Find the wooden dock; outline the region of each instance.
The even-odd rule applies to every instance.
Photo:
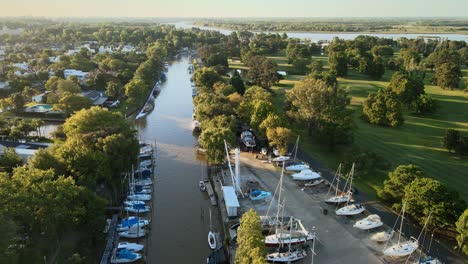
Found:
[[[105,264],[110,263],[110,260],[114,246],[114,245],[117,240],[117,234],[116,230],[118,221],[118,214],[114,214],[112,217],[111,224],[110,222],[107,238],[107,243],[105,248],[101,259],[100,264]]]
[[[205,180],[205,183],[208,195],[209,195],[211,205],[216,207],[217,203],[213,188],[210,182],[211,181]]]

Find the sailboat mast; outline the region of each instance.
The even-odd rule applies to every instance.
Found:
[[[296,142],[294,149],[294,157],[293,162],[296,162],[297,153],[298,147],[300,136],[298,136]]]
[[[275,233],[279,232],[278,231],[279,215],[280,214],[281,206],[282,200],[281,202],[282,196],[281,197],[282,191],[282,186],[284,171],[284,163],[283,161],[282,168],[282,172],[281,172],[279,188],[278,201],[277,211],[276,220],[277,224],[276,222]]]
[[[400,242],[401,236],[403,225],[404,220],[405,210],[406,203],[403,204],[402,213],[402,218],[400,226],[398,241],[397,245],[398,244],[399,246]]]

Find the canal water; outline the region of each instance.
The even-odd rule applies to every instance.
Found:
[[[167,81],[162,84],[160,94],[155,100],[155,109],[145,118],[135,121],[135,126],[138,130],[140,139],[148,143],[156,144],[157,149],[153,201],[151,232],[148,245],[147,263],[206,263],[206,258],[211,252],[208,246],[207,235],[209,228],[209,210],[212,209],[213,223],[216,229],[216,207],[211,208],[207,194],[200,191],[198,187],[199,180],[206,176],[206,161],[197,154],[197,140],[191,130],[191,118],[193,109],[192,100],[191,76],[188,72],[189,62],[188,56],[183,56],[177,60],[172,62],[167,73]]]

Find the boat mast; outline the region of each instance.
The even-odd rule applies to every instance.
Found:
[[[298,136],[296,142],[294,149],[294,157],[293,162],[296,162],[297,153],[298,147],[300,136]]]
[[[276,222],[275,233],[278,234],[278,233],[279,215],[281,210],[281,206],[282,200],[281,202],[282,196],[281,197],[282,191],[282,186],[284,171],[284,161],[282,165],[282,170],[280,178],[279,188],[278,203],[277,209]]]
[[[405,210],[406,203],[403,204],[402,213],[402,218],[400,226],[398,241],[397,245],[401,244],[400,243],[401,236],[403,224],[404,220]]]

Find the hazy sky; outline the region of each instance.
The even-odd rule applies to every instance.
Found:
[[[0,0],[0,16],[52,16],[56,17],[71,16],[79,16],[156,17],[385,17],[408,16],[468,16],[468,0],[73,0]]]

